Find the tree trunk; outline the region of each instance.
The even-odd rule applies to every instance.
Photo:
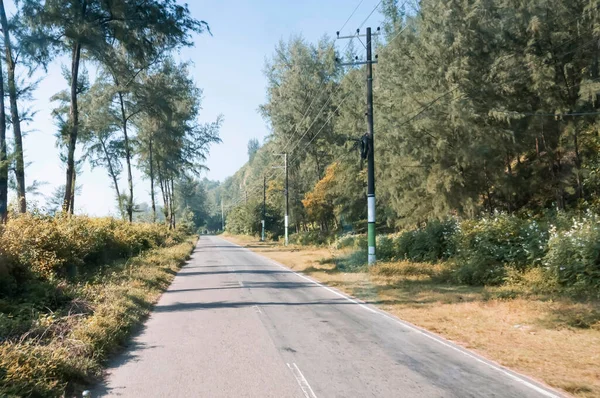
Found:
[[[70,195],[71,206],[70,209],[70,214],[73,215],[74,213],[75,200],[76,186],[76,172],[74,172],[73,175],[72,185]]]
[[[150,138],[149,145],[149,152],[150,172],[151,194],[152,209],[153,217],[153,221],[155,224],[156,220],[156,206],[155,199],[154,176],[154,172],[153,167],[154,169],[153,160],[153,146],[152,141]]]
[[[168,201],[167,194],[168,196],[167,190],[165,186],[164,180],[161,172],[160,163],[157,162],[157,174],[159,182],[159,185],[163,199],[163,212],[165,216],[165,222],[169,222],[169,216],[168,211],[169,213]]]
[[[576,189],[578,198],[581,199],[583,198],[583,185],[581,179],[581,167],[582,163],[578,143],[578,133],[576,127],[574,127],[574,134],[573,139],[575,156],[576,176]]]
[[[133,208],[133,184],[132,179],[131,156],[131,152],[127,128],[127,118],[124,105],[123,92],[118,92],[119,97],[121,110],[121,114],[122,118],[125,149],[126,160],[128,176],[129,197],[128,198],[127,211],[129,222],[132,222]]]
[[[172,214],[173,212],[173,207],[172,203],[173,197],[172,195],[170,183],[168,177],[165,181],[165,186],[167,194],[167,199],[168,217],[167,222],[168,220],[169,228],[172,228],[173,221],[172,223],[173,216]]]
[[[15,171],[17,187],[18,207],[20,213],[26,213],[26,197],[25,174],[25,169],[23,148],[22,135],[17,100],[17,94],[15,78],[15,64],[12,55],[12,49],[10,39],[9,28],[5,11],[3,0],[0,0],[0,21],[4,35],[5,59],[7,67],[8,79],[8,86],[12,125],[13,127],[15,152],[16,166]]]
[[[0,83],[0,223],[5,223],[7,219],[8,201],[8,165],[6,141],[6,117],[5,110],[4,89],[4,85]],[[0,82],[4,82],[2,65],[0,62]]]
[[[71,99],[70,116],[71,128],[69,136],[66,177],[65,192],[65,196],[63,206],[63,211],[66,213],[72,212],[72,204],[71,199],[72,185],[75,177],[73,177],[76,172],[74,159],[77,140],[79,123],[78,104],[78,79],[81,54],[81,45],[78,41],[74,43],[72,55],[71,76]]]
[[[174,210],[174,180],[175,179],[171,178],[171,201],[170,199],[171,212],[172,226],[174,230],[176,227],[176,218]]]
[[[119,213],[121,214],[121,218],[125,221],[125,215],[123,211],[122,200],[118,184],[117,176],[115,172],[106,147],[105,142],[101,137],[100,140],[105,156],[106,161],[109,169],[109,173],[113,181],[113,183],[116,193],[117,201],[119,209]]]

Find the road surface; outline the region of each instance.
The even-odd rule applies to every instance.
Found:
[[[149,397],[456,397],[554,397],[558,394],[524,377],[504,369],[450,343],[413,327],[368,305],[353,300],[334,290],[321,285],[257,254],[216,237],[202,236],[189,262],[176,277],[171,287],[161,298],[144,328],[134,339],[127,350],[110,365],[106,381],[92,392],[92,396]]]

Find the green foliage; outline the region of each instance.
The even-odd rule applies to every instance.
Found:
[[[197,226],[194,220],[194,213],[189,207],[185,207],[178,218],[177,228],[184,232],[186,234],[190,235],[196,232],[199,226]]]
[[[550,239],[548,243],[548,252],[543,262],[557,278],[559,283],[563,286],[575,290],[582,290],[600,293],[600,227],[597,216],[589,215],[579,220],[574,219],[570,227],[564,230],[560,231],[555,228],[552,229]]]
[[[289,238],[290,243],[306,246],[314,245],[318,246],[328,244],[332,240],[333,236],[329,234],[316,230],[311,231],[302,232],[291,234]]]
[[[441,260],[445,260],[451,257],[455,254],[455,247],[454,236],[457,231],[457,221],[453,219],[443,221],[439,221],[435,220],[428,223],[422,228],[401,233],[394,241],[395,245],[395,257],[416,262],[427,262],[434,263]]]
[[[249,158],[248,163],[252,163],[256,154],[260,148],[260,144],[258,140],[259,139],[254,138],[249,140],[247,147],[248,151],[248,156]]]
[[[262,203],[258,202],[250,202],[250,203],[238,206],[232,209],[227,216],[226,223],[226,231],[233,234],[249,235],[260,236],[262,227],[261,223],[263,207]],[[271,238],[276,240],[284,233],[283,220],[277,211],[267,204],[266,209],[266,215],[265,219],[267,232]]]
[[[336,269],[341,272],[346,272],[350,273],[357,272],[364,272],[367,268],[368,257],[366,250],[357,250],[359,251],[354,251],[347,255],[336,259]]]
[[[465,221],[460,224],[460,231],[455,235],[456,247],[456,253],[455,260],[459,266],[457,273],[457,280],[463,283],[474,284],[498,284],[502,283],[506,274],[506,267],[511,266],[523,271],[529,268],[542,265],[549,237],[548,226],[535,220],[521,218],[504,214],[497,214],[496,216],[482,219],[477,221]]]

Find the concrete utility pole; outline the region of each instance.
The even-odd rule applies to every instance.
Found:
[[[284,154],[285,168],[285,222],[284,220],[285,226],[285,246],[288,246],[289,242],[288,230],[289,222],[289,196],[288,173],[288,154],[286,153]]]
[[[262,223],[261,221],[262,226],[261,241],[265,242],[265,233],[266,213],[266,176],[263,176],[263,200],[262,219]]]
[[[276,154],[280,156],[284,156],[285,183],[284,193],[285,199],[285,217],[284,221],[285,233],[285,246],[289,245],[289,237],[288,233],[289,219],[289,196],[288,173],[288,156],[287,152],[282,154]],[[282,166],[276,166],[272,168],[280,169]]]
[[[368,158],[367,157],[368,167],[368,185],[367,190],[368,212],[368,261],[369,265],[373,265],[376,261],[376,237],[375,222],[376,220],[375,191],[374,156],[374,142],[373,138],[374,134],[373,109],[373,89],[372,52],[371,27],[367,28],[367,82],[367,117],[369,145]]]
[[[372,59],[372,33],[369,26],[366,31],[366,61],[363,62],[359,61],[354,62],[340,65],[346,66],[351,65],[366,65],[367,83],[367,110],[366,114],[367,118],[367,130],[366,154],[368,170],[367,197],[368,223],[368,264],[373,266],[376,262],[376,234],[375,223],[376,219],[375,192],[374,152],[373,92],[373,72],[372,65],[378,62]],[[352,36],[340,37],[337,31],[338,39],[350,39],[356,37],[361,37],[360,30],[357,30],[356,35]]]

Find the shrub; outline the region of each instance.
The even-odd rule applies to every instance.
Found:
[[[548,252],[545,258],[545,264],[556,276],[560,285],[569,286],[577,290],[592,290],[600,297],[600,227],[597,216],[587,216],[580,220],[573,220],[571,227],[563,231],[557,231],[554,227],[551,231],[551,235],[548,245]]]
[[[393,237],[389,235],[378,235],[376,239],[376,248],[377,260],[382,261],[388,261],[394,259],[397,255]]]
[[[362,272],[367,270],[367,266],[368,258],[366,250],[358,250],[360,251],[355,251],[343,257],[339,258],[336,262],[336,269],[342,272]]]
[[[452,219],[444,221],[430,221],[425,227],[411,231],[404,232],[395,239],[395,247],[396,257],[402,259],[417,262],[427,262],[432,263],[450,258],[455,253],[454,240],[454,236],[457,230],[457,222]]]
[[[456,253],[455,260],[459,267],[456,272],[456,277],[459,282],[476,285],[487,284],[496,285],[502,283],[506,274],[506,267],[511,266],[520,271],[524,271],[531,267],[541,266],[547,247],[547,243],[549,235],[548,228],[536,220],[523,219],[505,214],[499,214],[494,217],[473,221],[465,221],[461,223],[459,232],[455,234],[454,240]]]
[[[346,234],[339,237],[334,241],[333,246],[336,249],[341,249],[351,247],[353,247],[356,239],[358,235],[350,234]]]
[[[94,219],[86,217],[60,216],[54,217],[37,214],[25,214],[10,219],[0,232],[0,284],[2,293],[10,294],[23,282],[33,278],[44,280],[51,280],[57,277],[73,276],[79,271],[84,271],[90,266],[108,263],[115,260],[132,256],[149,249],[175,243],[182,241],[184,233],[180,231],[169,231],[165,225],[130,223],[109,218]]]
[[[535,294],[555,293],[558,289],[558,281],[554,274],[544,267],[538,267],[523,271],[517,269],[512,267],[506,267],[504,284],[508,287],[518,287],[520,291],[523,291]]]

